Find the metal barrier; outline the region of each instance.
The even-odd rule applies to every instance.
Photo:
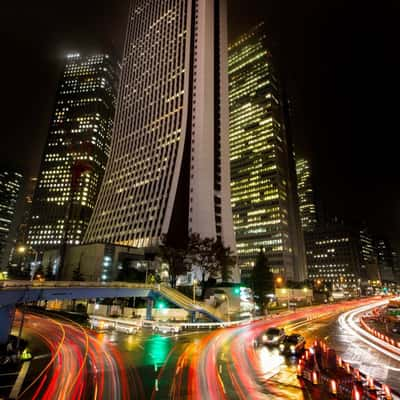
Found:
[[[388,345],[390,346],[385,346],[387,349],[392,351],[397,354],[400,354],[400,342],[398,342],[394,339],[382,333],[368,325],[366,321],[368,320],[368,318],[364,316],[360,318],[360,326],[368,333],[373,336],[377,339],[376,342],[382,345]]]
[[[297,366],[297,375],[311,384],[320,387],[324,392],[328,392],[337,399],[344,400],[390,400],[399,398],[399,393],[393,390],[387,385],[380,382],[376,381],[371,377],[365,375],[345,361],[336,353],[334,349],[330,349],[324,341],[316,340],[311,348],[306,350],[300,359]]]
[[[263,317],[257,317],[244,320],[240,320],[228,322],[211,322],[213,323],[201,322],[192,323],[186,322],[166,322],[169,324],[179,326],[183,329],[202,329],[206,328],[210,329],[215,328],[223,328],[237,326],[246,325],[258,320],[265,318]],[[88,317],[92,321],[103,321],[112,323],[116,324],[118,323],[125,324],[133,326],[142,326],[148,323],[154,324],[158,321],[149,321],[142,319],[136,319],[114,318],[92,315]]]

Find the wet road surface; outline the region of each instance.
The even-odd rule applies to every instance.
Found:
[[[358,305],[367,304],[365,301],[318,306],[289,313],[241,327],[224,329],[203,333],[189,332],[176,336],[153,335],[149,332],[141,332],[135,335],[128,335],[120,333],[93,333],[69,321],[29,314],[25,325],[24,334],[29,341],[32,352],[40,356],[32,361],[32,367],[23,390],[23,399],[169,399],[299,399],[323,398],[321,394],[302,387],[296,376],[296,360],[281,356],[277,350],[254,346],[252,341],[270,326],[282,326],[289,332],[298,332],[304,335],[310,344],[316,337],[325,339],[331,347],[336,348],[343,358],[364,372],[400,389],[400,363],[369,346],[350,331],[346,320],[339,317]]]

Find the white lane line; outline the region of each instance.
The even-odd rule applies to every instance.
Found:
[[[17,399],[29,369],[31,362],[26,360],[23,364],[19,374],[10,394],[9,398],[12,399]]]
[[[354,320],[355,316],[363,312],[376,307],[382,305],[386,303],[386,302],[377,303],[359,308],[358,309],[349,311],[343,314],[339,318],[339,323],[341,327],[358,338],[360,340],[369,346],[373,348],[379,352],[400,363],[400,356],[397,355],[376,344],[379,343],[379,339],[378,339],[366,332],[361,328],[357,324]],[[396,371],[400,371],[400,368],[391,367],[391,366],[384,367]],[[385,341],[384,345],[388,345]]]

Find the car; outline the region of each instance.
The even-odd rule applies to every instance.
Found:
[[[285,355],[296,356],[302,353],[305,349],[306,342],[304,338],[304,337],[299,334],[293,334],[286,336],[284,340],[279,344],[279,349],[281,353]]]
[[[125,333],[130,334],[137,333],[138,329],[136,326],[129,325],[123,324],[116,324],[116,328],[115,328],[117,332]]]
[[[153,327],[153,331],[155,332],[159,332],[165,334],[169,333],[176,334],[180,332],[182,327],[176,324],[172,324],[158,323],[160,324],[155,324]]]
[[[285,333],[284,329],[276,327],[271,327],[261,335],[260,339],[260,343],[263,345],[274,346],[278,346],[285,338]]]

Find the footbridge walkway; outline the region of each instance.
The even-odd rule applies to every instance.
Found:
[[[203,302],[198,301],[194,302],[188,297],[176,290],[161,284],[130,283],[120,282],[87,282],[65,281],[50,281],[46,282],[30,281],[0,281],[0,344],[6,342],[9,334],[16,306],[22,304],[45,300],[85,299],[106,298],[140,297],[147,298],[147,318],[151,320],[151,313],[153,305],[155,299],[162,297],[178,307],[182,308],[189,312],[193,319],[197,313],[201,314],[211,320],[217,322],[224,322],[224,316],[215,308]]]

